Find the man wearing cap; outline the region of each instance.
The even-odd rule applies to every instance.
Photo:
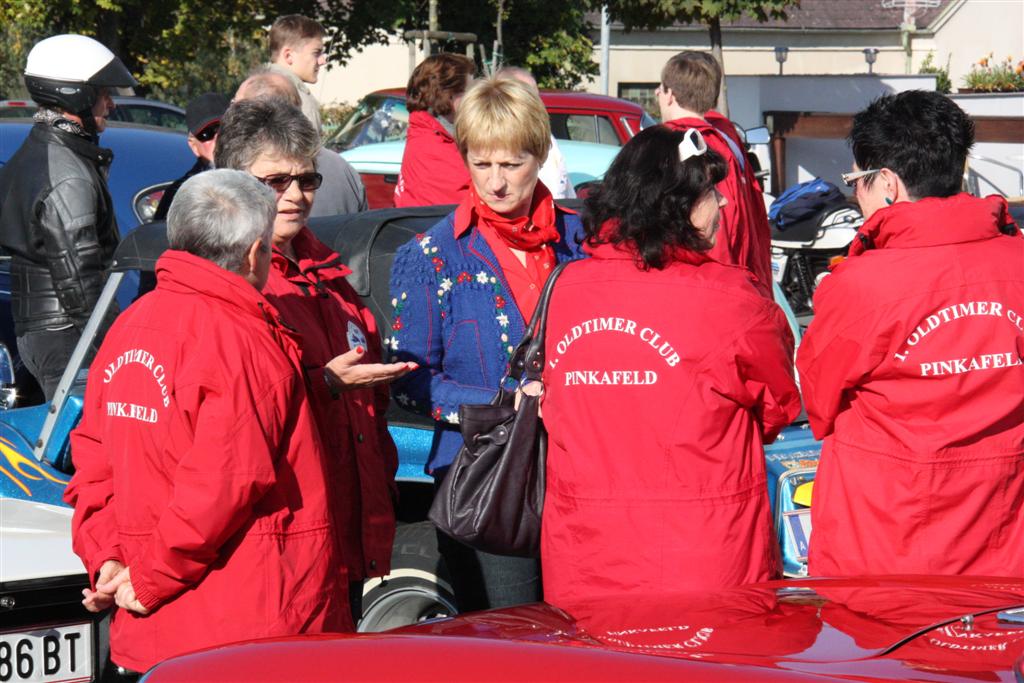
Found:
[[[19,354],[26,368],[38,380],[47,401],[52,400],[64,370],[100,294],[120,236],[106,180],[113,153],[97,144],[114,106],[111,95],[117,87],[133,87],[138,84],[120,60],[102,44],[87,36],[64,34],[41,40],[29,52],[25,73],[26,88],[39,107],[29,136],[0,172],[0,245],[11,257],[11,301]]]
[[[152,220],[165,220],[174,197],[183,183],[194,175],[213,168],[214,149],[221,119],[230,104],[230,100],[226,95],[211,92],[202,94],[189,102],[186,108],[186,122],[188,129],[187,144],[197,158],[196,162],[188,171],[165,190]]]

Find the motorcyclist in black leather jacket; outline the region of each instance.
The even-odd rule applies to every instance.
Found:
[[[119,237],[115,216],[106,180],[113,153],[97,144],[113,106],[111,89],[137,85],[119,59],[96,40],[79,35],[59,35],[37,43],[29,54],[24,80],[33,99],[40,105],[33,128],[24,143],[0,172],[0,245],[11,258],[11,299],[19,352],[25,365],[40,383],[47,400],[52,399],[62,374],[103,286]]]

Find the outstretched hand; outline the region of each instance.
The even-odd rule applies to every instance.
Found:
[[[362,359],[365,355],[365,350],[361,345],[334,358],[326,364],[325,369],[335,389],[342,391],[370,387],[378,384],[390,382],[418,368],[418,364],[414,362],[380,363],[361,363]]]

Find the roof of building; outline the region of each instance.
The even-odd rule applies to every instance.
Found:
[[[760,29],[806,31],[835,30],[839,31],[862,30],[897,30],[903,22],[904,12],[902,7],[883,8],[883,0],[801,0],[800,5],[786,9],[787,19],[758,22],[755,18],[745,15],[735,22],[723,23],[723,29]],[[926,29],[954,0],[938,0],[938,7],[919,7],[914,15],[917,29]],[[595,26],[600,24],[600,16],[596,12],[587,17]],[[621,22],[613,22],[611,27],[622,30]],[[688,25],[676,23],[672,28],[684,28]],[[891,5],[893,0],[885,0],[885,5]]]

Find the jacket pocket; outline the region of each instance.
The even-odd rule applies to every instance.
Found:
[[[479,324],[476,320],[462,320],[454,324],[445,341],[443,362],[445,373],[461,384],[476,386],[488,386],[484,346],[481,339]]]

